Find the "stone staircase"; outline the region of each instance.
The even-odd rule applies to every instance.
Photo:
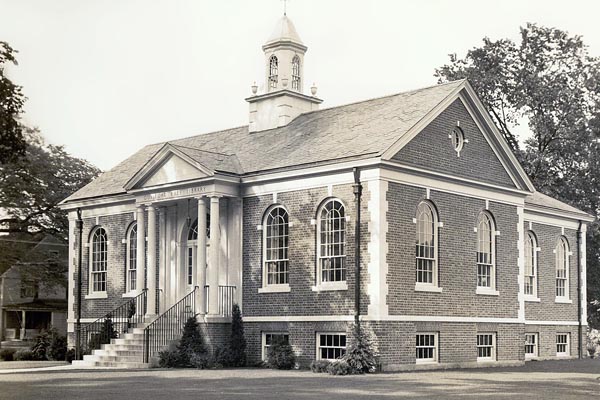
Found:
[[[108,368],[131,369],[145,369],[150,367],[149,363],[143,363],[144,328],[149,324],[139,324],[129,333],[127,333],[116,339],[111,339],[111,344],[102,344],[101,349],[93,350],[91,355],[83,355],[83,360],[73,360],[72,366],[79,368],[96,368],[101,367]]]

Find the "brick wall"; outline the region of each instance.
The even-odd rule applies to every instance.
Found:
[[[571,357],[578,357],[578,326],[562,326],[540,325],[525,325],[525,333],[538,333],[538,346],[539,358],[544,359],[553,358],[557,358],[556,353],[556,335],[560,333],[570,333],[570,353]],[[584,341],[583,352],[585,356],[587,353]]]
[[[277,197],[277,203],[282,205],[288,210],[291,226],[289,232],[289,284],[292,292],[284,293],[258,293],[258,289],[262,287],[262,231],[257,230],[257,225],[262,225],[265,212],[273,203],[273,195],[246,197],[243,201],[243,310],[245,316],[319,315],[349,315],[353,313],[355,280],[354,267],[354,219],[356,214],[352,185],[339,185],[333,187],[333,196],[338,198],[346,205],[346,214],[350,216],[350,221],[346,221],[346,273],[348,289],[340,291],[328,291],[316,292],[311,289],[316,283],[316,225],[311,225],[311,219],[315,219],[318,206],[329,197],[327,188],[318,188],[279,193]],[[369,239],[368,224],[369,217],[367,205],[369,198],[369,194],[365,184],[361,206],[361,277],[362,281],[361,312],[366,315],[369,300],[367,295],[368,273],[367,268],[369,257],[367,248]]]
[[[406,164],[419,167],[434,171],[475,180],[493,183],[514,188],[514,184],[483,135],[460,100],[456,100],[392,158]],[[448,136],[456,125],[457,121],[460,121],[460,126],[469,142],[465,143],[459,157],[454,149],[451,140]]]
[[[476,234],[474,230],[478,213],[485,209],[485,200],[430,190],[430,199],[438,209],[439,219],[445,225],[439,229],[438,271],[439,275],[439,286],[443,288],[442,293],[415,292],[415,226],[416,206],[427,197],[425,189],[390,182],[387,197],[389,204],[388,217],[389,231],[387,237],[389,248],[387,261],[389,270],[387,278],[389,286],[388,294],[389,314],[394,315],[432,315],[480,317],[516,318],[518,314],[518,286],[517,243],[518,237],[517,226],[518,220],[516,207],[489,201],[489,211],[494,217],[500,236],[496,236],[496,288],[499,292],[499,296],[476,295]]]

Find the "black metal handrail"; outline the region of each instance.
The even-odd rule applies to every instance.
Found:
[[[147,291],[145,288],[140,294],[124,303],[96,320],[81,327],[79,331],[79,346],[81,354],[76,354],[76,359],[81,359],[84,354],[91,354],[93,350],[101,348],[101,345],[110,343],[111,339],[117,338],[128,332],[131,328],[144,321],[144,316],[146,311],[147,299]]]
[[[184,326],[188,318],[196,315],[195,310],[195,298],[198,287],[196,286],[193,290],[157,318],[144,329],[143,356],[143,362],[146,363],[160,351],[167,346],[173,341],[180,338],[182,334]]]
[[[232,312],[232,308],[234,303],[234,298],[235,294],[236,286],[224,285],[219,285],[219,315],[224,316],[231,316]]]

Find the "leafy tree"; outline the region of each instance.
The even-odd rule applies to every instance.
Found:
[[[244,329],[241,311],[238,304],[234,304],[232,308],[231,339],[230,337],[230,348],[232,360],[232,366],[237,367],[242,367],[246,365],[246,341],[244,335]]]
[[[0,164],[2,164],[16,159],[20,156],[24,155],[26,144],[23,137],[23,128],[19,121],[19,117],[22,111],[25,99],[21,91],[21,87],[15,84],[5,76],[5,65],[10,64],[18,65],[15,56],[16,51],[6,42],[0,41]]]
[[[521,39],[518,44],[508,39],[492,40],[484,37],[482,46],[469,50],[463,60],[451,54],[450,63],[435,70],[435,74],[441,82],[467,78],[484,103],[493,119],[538,190],[595,215],[600,214],[600,84],[600,59],[590,56],[580,36],[572,36],[558,29],[529,24],[520,29]],[[588,226],[588,303],[590,307],[590,324],[600,324],[598,313],[600,297],[600,242],[599,238],[600,224],[594,223]],[[531,132],[531,138],[518,138],[513,130],[525,120]]]

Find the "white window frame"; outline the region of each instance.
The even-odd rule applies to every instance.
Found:
[[[261,343],[261,360],[266,362],[267,360],[268,352],[268,348],[271,346],[266,344],[267,335],[272,335],[287,336],[288,338],[288,343],[290,343],[290,335],[288,331],[265,331],[267,332],[262,332]]]
[[[90,233],[88,245],[89,254],[88,261],[88,294],[85,298],[107,298],[108,280],[108,257],[109,241],[107,231],[101,226],[96,226]],[[101,253],[105,253],[103,262],[104,266],[104,270],[93,271],[96,260],[96,255],[94,245],[94,240],[99,231],[103,231],[106,241],[106,247],[105,251],[100,251]],[[104,274],[104,290],[95,290],[94,285],[95,275],[99,274]]]
[[[277,56],[273,54],[269,58],[269,63],[268,67],[269,69],[268,80],[267,84],[269,90],[277,89],[279,80],[279,61]]]
[[[126,236],[126,282],[125,293],[132,293],[136,292],[137,288],[137,277],[136,272],[137,264],[137,222],[133,222],[130,226],[127,231]],[[135,246],[132,250],[132,240],[135,241]],[[132,288],[132,277],[136,286]]]
[[[497,347],[496,332],[477,332],[476,346],[477,362],[495,362],[497,358]],[[491,336],[492,341],[491,345],[480,345],[478,341],[479,341],[479,336]],[[491,349],[491,353],[489,357],[479,357],[479,348],[488,348],[489,346]]]
[[[321,358],[321,348],[343,349],[342,355],[346,353],[348,342],[348,336],[346,332],[317,332],[316,337],[316,360],[328,360],[332,361],[336,358]],[[323,335],[335,335],[341,336],[345,336],[345,346],[325,346],[321,347],[320,342]]]
[[[571,355],[571,347],[570,343],[571,339],[570,337],[570,333],[566,332],[557,332],[556,335],[556,356],[559,357],[570,357]],[[559,352],[559,345],[564,345],[565,347],[565,351],[563,352]],[[566,342],[560,342],[559,344],[559,337],[563,337],[563,335],[566,339]]]
[[[289,268],[290,225],[289,220],[289,213],[286,208],[281,205],[272,205],[267,211],[264,216],[262,228],[263,233],[262,237],[263,261],[262,286],[264,290],[261,292],[283,292],[290,291],[289,280],[290,273]],[[286,218],[285,224],[287,225],[287,234],[279,235],[281,237],[285,237],[287,241],[287,246],[277,248],[284,249],[286,257],[280,258],[269,259],[268,235],[269,229],[269,219],[276,210],[282,210]],[[270,263],[285,263],[286,267],[286,278],[284,283],[269,283],[269,271],[268,264]]]
[[[564,236],[560,236],[557,240],[554,251],[555,257],[555,301],[560,302],[570,301],[570,293],[569,289],[570,283],[570,270],[569,266],[570,260],[570,247],[568,241]],[[559,277],[559,267],[564,261],[564,277]],[[562,281],[564,285],[564,294],[559,295],[559,281]]]
[[[347,208],[343,202],[337,198],[330,198],[322,203],[317,212],[317,217],[316,221],[317,227],[317,267],[316,286],[312,290],[347,290],[347,274],[348,270],[346,261],[347,255],[347,245],[346,241],[347,235],[347,223],[348,217],[347,212]],[[343,225],[343,229],[339,231],[343,237],[339,242],[329,242],[328,245],[341,245],[343,250],[342,254],[331,257],[322,256],[322,222],[326,206],[331,203],[339,203],[343,212],[343,216],[339,219]],[[323,281],[323,276],[322,265],[324,260],[335,258],[340,259],[343,266],[342,271],[344,279],[338,280],[331,280]],[[335,235],[335,230],[331,232]]]
[[[302,90],[301,89],[301,61],[299,56],[295,55],[292,59],[292,89],[298,91]]]
[[[439,286],[438,271],[438,227],[439,225],[437,212],[435,207],[432,202],[424,200],[417,205],[415,236],[416,241],[415,252],[415,286],[417,290],[419,289],[436,288]],[[420,230],[422,226],[421,216],[425,211],[421,211],[421,207],[425,207],[431,214],[431,219],[433,242],[432,257],[419,256],[419,247],[425,247],[423,246],[419,246],[420,237],[424,235]],[[432,282],[423,281],[419,281],[419,261],[432,261]]]
[[[531,299],[537,299],[538,289],[537,291],[538,279],[538,258],[537,254],[538,250],[537,245],[537,239],[535,235],[532,231],[527,231],[524,246],[525,259],[524,272],[524,297]],[[531,263],[531,273],[528,275],[528,263]],[[529,286],[533,289],[531,293],[527,293],[527,287]],[[532,284],[528,285],[528,277]]]
[[[496,288],[496,240],[495,238],[497,234],[494,218],[488,210],[480,212],[477,218],[476,237],[476,282],[477,288],[476,293],[481,294],[498,295]],[[482,227],[485,220],[489,221],[490,241],[490,262],[486,263],[480,262],[480,254],[484,254],[481,247],[482,239],[481,241]],[[489,266],[489,286],[480,286],[479,271],[480,266]]]
[[[525,335],[525,347],[524,345],[525,353],[525,359],[534,359],[538,357],[539,355],[539,335],[538,333],[530,332],[526,332]],[[533,353],[527,353],[527,347],[529,346],[533,346]],[[529,343],[528,341],[528,337],[532,337],[533,339],[533,343]]]
[[[417,332],[415,336],[415,358],[416,364],[433,364],[439,362],[439,336],[438,332]],[[418,358],[418,350],[421,348],[433,348],[433,358]],[[434,340],[434,345],[432,346],[419,345],[418,340],[420,336],[433,336]]]

